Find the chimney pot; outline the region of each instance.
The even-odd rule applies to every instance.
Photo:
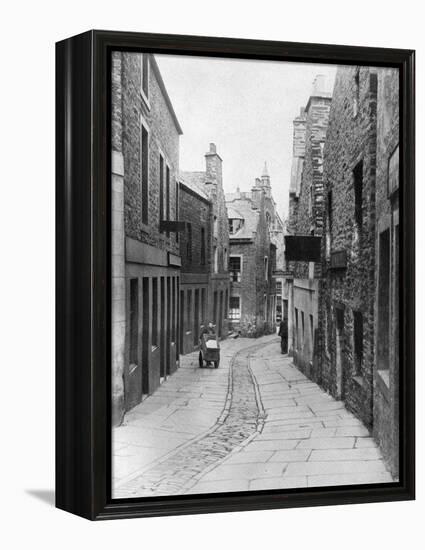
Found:
[[[218,152],[216,150],[216,145],[214,143],[210,143],[210,149],[209,151],[210,153],[214,153]]]

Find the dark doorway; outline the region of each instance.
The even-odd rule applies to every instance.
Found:
[[[335,308],[335,331],[336,337],[335,356],[336,378],[336,396],[339,400],[344,398],[344,379],[343,358],[344,326],[344,310],[341,308]]]
[[[180,353],[184,353],[184,338],[185,326],[184,322],[185,310],[185,298],[184,291],[180,289],[180,294],[179,317],[179,351]]]
[[[166,336],[165,331],[165,307],[166,303],[165,298],[165,278],[161,276],[160,289],[160,380],[161,382],[165,379],[166,375],[166,367],[165,354],[166,344],[165,340]]]
[[[171,277],[167,277],[167,319],[166,342],[166,375],[170,374],[171,345],[171,336],[172,338],[171,329],[172,314],[171,307]]]
[[[150,315],[149,282],[149,278],[144,276],[142,285],[143,303],[143,319],[142,342],[142,393],[146,395],[149,394],[149,339]]]
[[[213,318],[212,323],[213,321],[214,325],[217,325],[218,311],[218,292],[214,290],[213,312]]]
[[[224,295],[223,291],[220,291],[219,307],[218,318],[218,336],[221,337],[222,335],[222,324],[224,305]]]
[[[389,352],[390,348],[389,343],[390,321],[390,233],[388,229],[379,235],[379,255],[378,288],[378,321],[377,354],[377,366],[379,371],[386,371],[389,367]]]
[[[196,346],[198,345],[199,331],[199,324],[200,326],[199,317],[200,312],[199,305],[199,289],[195,289],[194,304],[194,316],[193,337],[193,345]]]

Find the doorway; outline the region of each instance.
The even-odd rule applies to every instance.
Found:
[[[344,398],[344,388],[343,365],[343,360],[344,316],[344,310],[341,308],[335,308],[335,335],[336,339],[335,352],[336,380],[336,396],[339,400]]]

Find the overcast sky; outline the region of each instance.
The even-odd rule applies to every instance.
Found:
[[[286,215],[292,154],[292,121],[299,113],[300,107],[305,106],[311,91],[314,78],[318,74],[325,74],[328,92],[332,90],[336,67],[328,65],[262,61],[236,60],[183,56],[155,55],[167,89],[183,131],[180,143],[180,169],[192,171],[205,169],[204,153],[208,150],[210,141],[216,143],[218,152],[223,160],[223,184],[226,192],[233,192],[238,185],[242,191],[250,191],[256,177],[260,176],[266,160],[271,179],[272,191],[281,215]]]

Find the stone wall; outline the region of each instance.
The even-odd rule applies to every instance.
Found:
[[[242,255],[242,273],[240,282],[232,282],[231,289],[231,295],[241,297],[241,317],[239,322],[232,321],[232,328],[246,337],[255,337],[274,332],[273,315],[275,288],[272,274],[276,267],[276,249],[270,238],[269,224],[266,217],[267,212],[271,213],[273,202],[258,184],[251,193],[239,193],[236,199],[232,197],[231,206],[245,214],[244,224],[253,230],[248,233],[244,233],[244,238],[238,238],[237,234],[230,239],[230,255]],[[267,278],[265,272],[265,257],[267,257]]]
[[[180,129],[153,56],[149,56],[149,90],[147,99],[141,92],[141,54],[114,52],[112,62],[112,281],[112,421],[114,425],[120,423],[125,412],[141,401],[144,395],[151,394],[166,377],[174,372],[178,363],[178,348],[176,337],[180,267],[179,249],[175,233],[159,233],[159,175],[160,155],[162,155],[170,170],[170,220],[176,219],[177,185]],[[147,175],[148,187],[147,224],[142,221],[142,196],[140,167],[141,149],[140,142],[142,122],[148,132],[149,153]]]
[[[176,219],[176,184],[179,172],[179,131],[168,106],[155,69],[154,60],[150,55],[149,88],[148,104],[144,99],[140,92],[141,54],[122,52],[122,109],[123,113],[122,136],[124,160],[125,182],[125,225],[126,235],[142,242],[178,254],[178,244],[174,233],[159,233],[159,180],[160,153],[164,158],[170,169],[170,220]],[[141,119],[142,117],[149,132],[149,163],[148,172],[149,188],[148,225],[142,223],[142,206],[140,176],[140,143]]]
[[[199,273],[209,273],[211,269],[212,259],[210,254],[212,237],[212,206],[211,202],[203,198],[184,184],[180,183],[179,210],[179,220],[186,222],[191,224],[191,253],[188,257],[188,246],[189,232],[187,227],[185,232],[180,232],[180,253],[182,265],[182,272]],[[204,231],[204,241],[205,251],[203,259],[202,257],[202,228]]]
[[[399,252],[397,245],[399,232],[399,204],[398,191],[390,192],[389,185],[389,160],[399,143],[399,75],[397,69],[380,69],[378,79],[377,144],[376,207],[376,272],[375,329],[376,341],[382,338],[379,325],[380,314],[379,295],[379,273],[381,269],[379,251],[379,237],[387,229],[390,235],[389,290],[389,314],[388,355],[382,358],[379,346],[375,346],[374,405],[373,417],[374,421],[373,432],[394,477],[398,477],[399,439],[399,318],[398,304],[399,284],[398,270]]]
[[[324,211],[325,235],[323,241],[323,278],[320,310],[323,315],[319,327],[323,336],[321,377],[323,386],[336,397],[344,399],[347,407],[351,410],[368,426],[372,425],[373,376],[374,354],[374,318],[373,303],[375,292],[375,208],[377,71],[367,67],[340,67],[337,72],[324,151],[324,190],[327,207]],[[354,336],[353,326],[354,312],[361,314],[363,319],[363,357],[361,365],[354,364]],[[342,250],[346,255],[346,268],[332,269],[330,263],[331,253]],[[355,185],[355,170],[362,175],[361,207],[356,214]]]
[[[290,223],[291,233],[302,235],[321,235],[323,224],[323,152],[330,111],[331,98],[323,96],[311,96],[305,111],[305,149],[299,194],[290,217]],[[309,274],[309,266],[307,262],[294,262],[292,266],[295,278],[307,278]],[[294,142],[297,152],[301,147]],[[298,135],[294,134],[294,141]]]

